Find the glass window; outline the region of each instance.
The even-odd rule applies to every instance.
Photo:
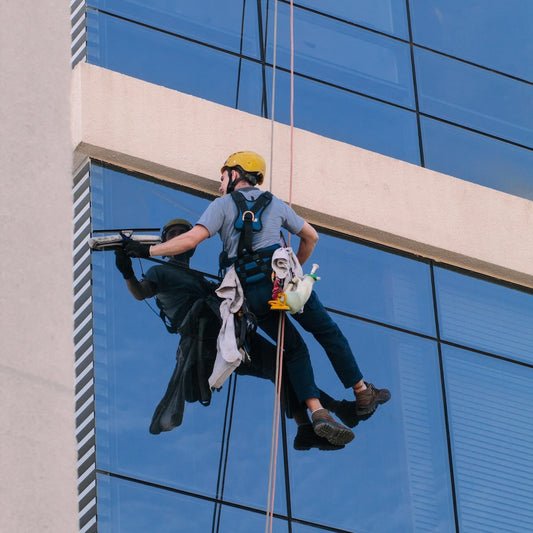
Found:
[[[415,114],[406,110],[357,95],[298,76],[295,76],[294,118],[295,126],[321,135],[416,164],[420,164],[418,134]],[[239,97],[239,108],[252,113],[261,114],[261,99],[262,77],[261,66],[244,60],[242,67]],[[276,73],[275,120],[286,124],[290,123],[290,75],[279,70]],[[271,115],[271,98],[272,70],[267,68],[266,73],[268,96],[268,114]]]
[[[521,533],[530,529],[533,522],[533,454],[531,446],[533,439],[533,415],[530,407],[533,402],[533,369],[443,345],[443,356],[451,437],[452,452],[460,531],[481,531],[488,533]]]
[[[267,510],[272,431],[272,426],[275,392],[273,382],[249,376],[238,376],[228,453],[227,470],[224,491],[224,499],[259,509]],[[277,473],[274,511],[287,515],[284,476],[282,446],[280,439],[277,460]],[[294,424],[293,420],[287,420],[287,424]]]
[[[241,22],[243,14],[243,1],[222,2],[215,0],[197,0],[193,2],[170,2],[166,0],[154,0],[147,2],[140,0],[88,0],[88,6],[167,31],[191,38],[235,52],[239,52],[241,41]],[[247,46],[247,50],[258,49],[258,43],[251,33]],[[257,29],[257,11],[250,8],[247,13],[255,18],[255,26]]]
[[[213,530],[219,533],[244,533],[261,532],[266,530],[266,522],[267,518],[264,514],[238,509],[228,505],[222,506],[220,517],[220,525],[219,529]],[[268,529],[274,533],[288,533],[295,530],[289,528],[287,520],[278,519],[274,517],[272,521],[272,530]],[[209,533],[211,529],[203,533]]]
[[[326,14],[332,15],[341,19],[366,26],[405,39],[409,38],[407,25],[406,6],[404,0],[338,0],[334,2],[327,3],[320,0],[300,0],[300,4]]]
[[[178,531],[190,533],[204,533],[211,531],[213,517],[214,503],[200,499],[129,481],[98,474],[97,480],[98,518],[97,525],[99,533],[144,533],[148,531],[152,533],[174,533]]]
[[[502,138],[533,147],[533,85],[522,82],[424,50],[416,49],[415,58],[420,108],[421,112],[464,125]]]
[[[225,394],[216,395],[208,408],[198,403],[186,404],[183,424],[174,430],[157,435],[149,434],[149,426],[156,407],[164,394],[176,362],[175,357],[179,336],[168,334],[159,316],[159,311],[153,299],[138,303],[129,293],[122,277],[115,267],[115,255],[111,252],[93,252],[94,334],[95,355],[97,451],[98,468],[211,496],[215,496],[225,405]],[[194,201],[207,202],[181,192],[94,165],[91,171],[94,229],[117,228],[158,228],[171,218],[185,218],[195,221],[200,205]],[[205,248],[192,258],[191,267],[206,271],[216,270],[213,258],[218,256],[219,244],[207,242]],[[135,260],[133,266],[138,278],[151,266],[152,262]]]
[[[434,170],[514,195],[533,200],[533,151],[522,148],[434,120],[422,117],[421,122],[425,159],[426,166]]]
[[[129,22],[89,10],[88,15],[88,62],[131,76],[232,107],[235,106],[238,71],[238,58],[231,55]]]
[[[408,44],[332,19],[301,9],[294,9],[295,72],[325,81],[348,89],[377,97],[413,109],[414,101],[410,52]],[[277,65],[290,69],[290,44],[289,9],[287,5],[281,3],[278,8]],[[267,60],[272,62],[273,46],[273,31],[272,26],[269,30],[269,43]]]
[[[533,363],[533,294],[523,292],[440,268],[435,268],[435,276],[437,301],[442,339],[481,350],[529,363]]]
[[[410,0],[410,7],[413,29],[413,37],[416,43],[522,78],[533,81],[533,62],[523,59],[533,57],[533,34],[531,27],[533,16],[533,2],[521,0],[468,0]]]
[[[369,420],[359,423],[355,428],[355,440],[340,451],[329,452],[326,461],[323,452],[313,450],[306,452],[291,450],[291,497],[293,517],[346,530],[379,533],[386,531],[454,531],[453,512],[437,347],[433,341],[339,316],[333,316],[353,347],[365,380],[391,390],[391,400],[380,407]],[[343,389],[322,349],[306,333],[306,340],[310,346],[317,384],[335,398],[353,400],[352,391]],[[294,438],[294,428],[288,424],[289,439]]]
[[[309,262],[315,262],[321,266],[318,272],[322,279],[315,284],[315,289],[325,306],[341,311],[361,316],[429,335],[435,335],[435,321],[433,307],[430,271],[427,264],[339,238],[321,234],[319,242]]]

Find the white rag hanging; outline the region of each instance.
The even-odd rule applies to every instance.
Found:
[[[240,310],[244,301],[244,292],[233,265],[227,272],[221,284],[216,291],[218,296],[223,299],[220,305],[220,311],[222,323],[217,340],[217,354],[212,374],[209,378],[209,384],[211,388],[220,388],[223,383],[240,364],[244,357],[243,352],[238,348],[235,331],[234,314]]]
[[[295,278],[299,278],[303,276],[303,270],[296,255],[291,247],[283,247],[276,249],[272,257],[272,267],[275,274],[279,279],[283,280],[283,290],[286,290],[289,283]]]

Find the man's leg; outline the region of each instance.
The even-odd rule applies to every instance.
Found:
[[[372,414],[379,404],[387,402],[390,398],[390,392],[386,389],[377,389],[370,383],[366,383],[361,372],[346,338],[338,326],[332,319],[321,303],[316,293],[312,291],[311,295],[304,307],[303,313],[292,315],[301,324],[304,329],[312,334],[324,349],[337,375],[345,387],[353,389],[356,399],[357,416],[362,416]]]
[[[288,373],[299,402],[304,402],[311,412],[314,432],[318,435],[327,439],[331,444],[342,445],[351,441],[354,437],[353,432],[333,419],[329,412],[323,408],[318,398],[320,393],[315,383],[308,349],[300,334],[289,320],[285,319],[284,330],[284,358]],[[257,318],[259,327],[272,339],[277,341],[280,321],[280,314],[270,310],[268,302],[271,298],[272,288],[271,281],[266,278],[260,282],[245,285],[245,290],[248,306]]]

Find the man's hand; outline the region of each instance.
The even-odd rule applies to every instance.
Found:
[[[132,264],[131,258],[128,256],[123,248],[115,249],[115,260],[116,266],[123,276],[125,280],[131,279],[135,276]]]
[[[132,240],[127,240],[124,244],[124,249],[126,253],[129,257],[148,258],[150,257],[150,245],[142,243]]]

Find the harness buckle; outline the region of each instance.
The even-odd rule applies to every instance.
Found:
[[[252,210],[247,210],[243,212],[242,216],[242,220],[245,221],[245,219],[246,215],[250,214],[252,216],[251,221],[253,222],[257,222],[258,220],[255,216]]]

